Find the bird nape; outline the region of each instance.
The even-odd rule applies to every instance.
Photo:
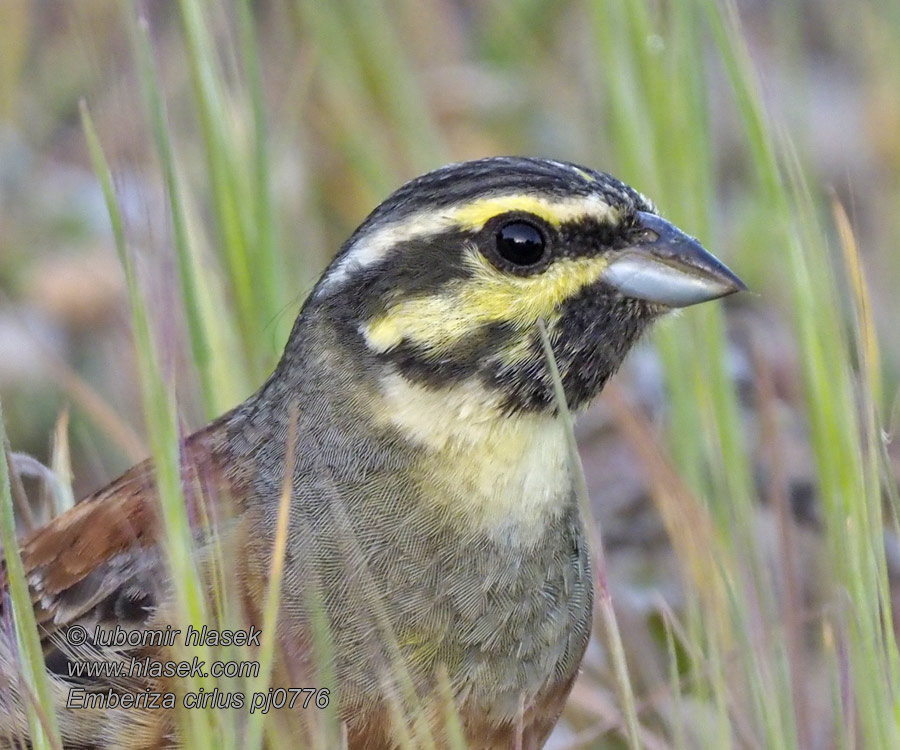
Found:
[[[217,586],[233,587],[245,626],[261,626],[282,494],[287,487],[289,505],[272,688],[325,687],[350,750],[451,746],[450,716],[470,749],[541,748],[563,709],[591,631],[593,584],[584,524],[576,501],[565,434],[537,324],[544,321],[568,405],[577,410],[596,396],[643,331],[668,310],[722,297],[745,288],[739,279],[691,238],[660,217],[646,197],[609,175],[551,159],[499,157],[447,166],[406,183],[372,212],[342,248],[303,306],[277,369],[253,396],[186,440],[181,448],[187,496],[199,505],[192,553],[212,601],[222,601]],[[93,665],[139,658],[158,664],[185,658],[185,650],[140,639],[114,647],[94,636],[117,627],[136,632],[223,626],[222,622],[189,623],[182,616],[168,562],[152,465],[145,461],[24,540],[21,550],[50,674],[55,712],[65,748],[180,748],[178,709],[126,706],[122,696],[170,694],[183,704],[186,683],[153,669],[115,676]],[[0,746],[27,743],[29,729],[10,630],[0,636]],[[316,748],[319,712],[276,711]],[[318,622],[326,625],[328,647],[317,647]],[[72,709],[72,691],[94,702]]]

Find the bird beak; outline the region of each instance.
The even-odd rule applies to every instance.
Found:
[[[672,307],[683,307],[723,297],[746,289],[745,284],[729,269],[691,237],[685,234],[672,224],[651,213],[637,211],[638,225],[635,229],[634,242],[615,252],[601,279],[625,295]]]

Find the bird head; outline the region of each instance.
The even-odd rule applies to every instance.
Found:
[[[406,183],[371,213],[344,246],[313,291],[307,314],[336,322],[346,343],[362,352],[381,372],[431,390],[462,387],[480,392],[505,412],[555,410],[552,381],[542,348],[538,320],[545,323],[569,405],[577,409],[598,394],[647,325],[667,311],[728,295],[745,288],[740,279],[690,237],[657,215],[654,205],[637,191],[611,176],[569,163],[535,158],[497,157],[447,166]]]

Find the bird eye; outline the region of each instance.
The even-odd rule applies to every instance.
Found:
[[[525,267],[533,265],[543,258],[546,246],[546,241],[542,232],[532,224],[518,219],[504,224],[497,229],[495,236],[496,249],[500,257],[511,264],[518,267]]]

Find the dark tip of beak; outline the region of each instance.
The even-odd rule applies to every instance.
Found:
[[[747,289],[746,285],[726,266],[706,250],[694,239],[660,217],[646,212],[637,212],[638,224],[632,231],[632,243],[615,253],[602,279],[626,295],[672,307],[683,307],[723,297]]]

